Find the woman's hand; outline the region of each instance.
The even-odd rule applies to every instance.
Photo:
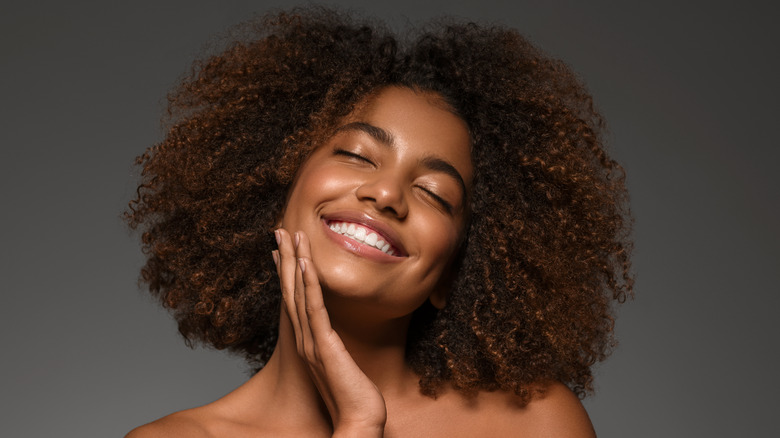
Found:
[[[275,233],[279,249],[273,254],[281,284],[285,309],[294,329],[298,353],[307,365],[312,379],[326,405],[331,417],[334,429],[333,436],[382,437],[387,416],[385,403],[381,393],[374,384],[362,371],[346,349],[339,335],[333,330],[324,303],[317,272],[311,258],[310,244],[306,235],[299,231],[293,236],[283,229],[277,229]]]

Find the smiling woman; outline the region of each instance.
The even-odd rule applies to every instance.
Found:
[[[202,62],[171,96],[171,128],[166,138],[139,158],[144,178],[126,216],[132,227],[141,227],[148,260],[141,274],[152,292],[173,313],[186,340],[242,354],[259,369],[243,386],[212,404],[179,412],[132,431],[128,436],[470,436],[594,436],[579,399],[592,389],[591,365],[605,358],[612,343],[612,300],[622,301],[631,290],[628,232],[622,169],[606,155],[599,138],[600,120],[587,93],[565,66],[544,56],[513,30],[457,23],[439,24],[404,44],[378,25],[363,24],[328,10],[312,8],[269,16],[253,24],[257,34]]]
[[[444,293],[439,283],[452,262],[463,237],[468,210],[464,201],[473,177],[468,128],[460,118],[443,107],[440,96],[396,86],[379,90],[361,103],[362,109],[346,118],[347,123],[337,129],[337,134],[313,152],[300,169],[289,196],[281,224],[284,229],[305,232],[312,244],[312,255],[317,264],[329,311],[336,312],[335,297],[349,296],[349,312],[357,312],[357,303],[363,303],[358,314],[387,318],[407,318],[437,289]],[[367,243],[368,239],[388,245],[388,254]],[[343,231],[330,230],[331,224],[338,224]]]

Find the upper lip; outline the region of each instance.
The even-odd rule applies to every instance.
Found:
[[[388,243],[395,249],[398,256],[407,256],[406,251],[401,242],[400,235],[390,226],[382,222],[363,212],[353,211],[345,211],[336,213],[322,215],[323,219],[328,222],[348,222],[362,225],[376,232]]]

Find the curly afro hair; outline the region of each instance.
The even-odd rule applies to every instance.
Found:
[[[407,361],[420,377],[421,391],[432,396],[444,382],[465,393],[499,388],[529,400],[538,381],[561,381],[582,397],[592,389],[591,365],[607,356],[613,345],[613,301],[622,302],[631,294],[629,219],[623,169],[606,155],[602,139],[603,123],[583,85],[563,63],[545,56],[513,29],[438,21],[409,39],[399,39],[378,23],[362,22],[330,10],[314,7],[266,16],[248,24],[252,36],[233,43],[223,52],[196,63],[190,75],[169,95],[169,130],[164,140],[138,157],[143,179],[125,215],[131,228],[141,228],[146,261],[141,279],[173,314],[185,339],[241,354],[261,368],[275,347],[282,298],[270,252],[276,247],[272,235],[297,170],[312,149],[326,140],[357,104],[388,85],[438,93],[468,125],[473,142],[474,180],[470,222],[446,306],[438,311],[428,303],[414,313],[407,346]]]

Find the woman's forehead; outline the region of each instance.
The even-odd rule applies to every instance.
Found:
[[[348,117],[339,124],[335,131],[353,130],[362,131],[378,142],[390,147],[413,149],[426,157],[442,159],[453,164],[469,185],[472,178],[473,168],[471,157],[471,138],[466,122],[452,111],[450,107],[442,97],[434,92],[413,90],[408,87],[385,87],[363,100]]]

